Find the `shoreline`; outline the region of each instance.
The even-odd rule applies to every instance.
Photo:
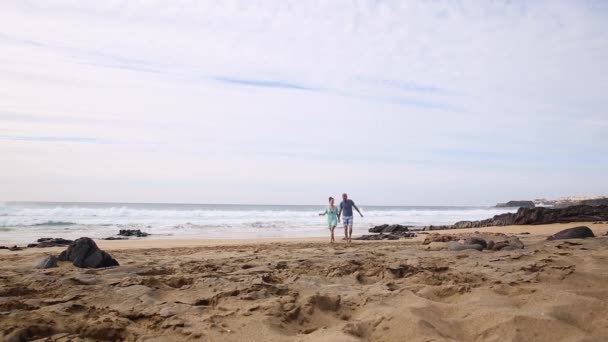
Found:
[[[300,237],[278,238],[246,238],[224,239],[206,239],[202,238],[190,239],[161,239],[138,238],[123,240],[104,240],[100,239],[95,241],[100,248],[106,250],[154,249],[183,248],[249,245],[258,245],[278,243],[286,244],[309,243],[328,243],[329,236],[325,237]],[[435,230],[422,232],[416,230],[417,237],[397,240],[380,240],[386,242],[420,242],[429,234],[456,234],[477,232],[514,234],[529,233],[529,236],[549,236],[561,230],[578,226],[588,226],[599,236],[608,233],[608,224],[600,224],[589,222],[578,222],[574,223],[559,223],[543,225],[524,225],[500,226],[477,228],[470,228]],[[67,247],[59,247],[37,248],[25,248],[21,251],[14,251],[0,250],[0,255],[17,253],[60,252]],[[337,245],[343,244],[341,230],[336,229]],[[368,241],[353,240],[353,244],[380,242],[372,240]],[[27,243],[11,243],[7,245],[27,246]]]

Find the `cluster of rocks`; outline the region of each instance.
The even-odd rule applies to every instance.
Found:
[[[141,231],[140,229],[122,229],[120,230],[119,231],[118,236],[105,238],[104,240],[125,240],[129,238],[127,237],[146,237],[150,235],[149,233]]]
[[[71,240],[60,238],[39,238],[36,243],[32,243],[27,245],[27,248],[41,248],[56,247],[67,246],[74,242],[75,241]]]
[[[504,207],[513,208],[519,208],[523,207],[530,208],[535,207],[535,203],[533,201],[523,200],[519,200],[517,201],[511,201],[504,203],[499,203],[495,206],[498,208]]]
[[[440,250],[445,249],[453,251],[458,251],[472,249],[480,251],[485,250],[490,250],[494,251],[503,250],[510,250],[523,249],[524,245],[519,238],[498,233],[496,234],[489,234],[465,237],[454,235],[446,235],[432,234],[426,237],[423,244],[427,250]]]
[[[66,246],[72,243],[74,241],[70,240],[61,238],[39,238],[36,243],[31,243],[24,247],[17,246],[15,245],[11,247],[4,246],[0,246],[0,249],[4,249],[12,251],[19,251],[23,250],[27,248],[38,248],[59,247]]]
[[[143,232],[142,231],[138,229],[136,230],[131,230],[127,229],[125,230],[120,230],[118,234],[119,236],[136,237],[146,237],[150,235],[149,233]]]
[[[72,242],[58,257],[52,256],[48,256],[38,264],[37,268],[44,269],[56,267],[58,266],[58,261],[67,261],[72,262],[73,265],[80,268],[98,268],[118,266],[120,265],[111,255],[106,252],[101,250],[91,238],[83,237]]]
[[[20,247],[15,245],[11,247],[5,246],[0,246],[0,249],[3,249],[11,251],[19,251],[24,249],[27,247]]]
[[[24,247],[18,246],[15,245],[11,247],[7,246],[0,246],[0,249],[3,249],[13,251],[19,251],[23,250],[27,248],[40,248],[59,247],[68,246],[75,241],[67,239],[61,238],[39,238],[35,243],[31,243]],[[105,238],[104,240],[126,240],[130,237],[146,237],[150,235],[149,233],[141,231],[140,229],[132,230],[127,229],[125,230],[120,230],[117,236]]]
[[[368,231],[371,233],[377,233],[370,235],[363,235],[353,239],[358,240],[397,240],[403,238],[410,238],[418,236],[413,232],[409,232],[410,226],[406,226],[397,224],[391,225],[385,224],[370,228]]]
[[[424,230],[435,230],[488,227],[493,226],[524,225],[534,225],[560,223],[585,222],[604,221],[608,220],[608,205],[598,206],[580,205],[562,208],[547,208],[543,207],[527,208],[521,208],[515,213],[508,213],[496,215],[492,218],[478,221],[462,221],[458,222],[453,225],[441,226],[430,226],[424,227]]]
[[[477,232],[469,236],[465,236],[465,234],[447,234],[441,235],[437,233],[432,233],[427,236],[423,242],[424,249],[429,250],[441,250],[445,249],[453,251],[458,251],[472,249],[480,251],[485,250],[490,250],[494,251],[503,250],[515,250],[524,248],[524,244],[519,238],[500,233],[481,233]],[[593,232],[588,226],[579,226],[577,227],[569,228],[556,233],[546,239],[548,240],[580,239],[596,237]]]
[[[594,206],[608,205],[608,198],[596,198],[598,199],[593,199],[583,200],[580,204]]]

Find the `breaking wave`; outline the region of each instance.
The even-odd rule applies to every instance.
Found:
[[[317,216],[325,206],[270,206],[226,205],[169,205],[153,204],[149,205],[71,204],[51,205],[46,203],[17,206],[0,206],[0,240],[6,240],[8,235],[19,234],[19,240],[30,239],[27,235],[38,236],[77,237],[82,234],[94,237],[105,237],[113,235],[120,229],[141,229],[153,234],[171,235],[177,238],[189,236],[222,238],[241,237],[245,234],[258,234],[253,237],[262,236],[310,236],[310,234],[322,235],[326,233],[326,218]],[[380,224],[434,225],[449,224],[462,220],[473,220],[484,219],[507,211],[510,209],[474,207],[465,208],[445,207],[389,207],[371,206],[361,208],[366,218],[355,217],[355,230],[362,233],[372,226]],[[15,237],[11,237],[10,241],[15,241]]]

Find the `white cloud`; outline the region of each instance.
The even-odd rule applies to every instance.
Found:
[[[552,196],[577,192],[608,192],[602,180],[608,165],[599,155],[608,148],[605,90],[608,86],[608,12],[592,2],[475,2],[331,1],[192,2],[166,1],[5,1],[0,4],[0,143],[0,175],[11,182],[2,199],[229,202],[310,202],[329,189],[356,188],[371,203],[478,204],[518,197]],[[105,143],[78,142],[76,138],[91,139]],[[108,184],[122,184],[109,192]],[[58,184],[69,192],[57,193]]]

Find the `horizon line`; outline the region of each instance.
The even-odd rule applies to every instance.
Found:
[[[295,207],[300,206],[318,206],[322,204],[287,204],[267,203],[263,204],[243,203],[194,203],[172,202],[122,202],[100,201],[50,201],[46,200],[40,201],[31,200],[19,201],[6,200],[4,201],[0,201],[1,204],[8,204],[6,205],[15,204],[37,203],[44,204],[112,204],[135,205],[198,205],[221,206],[291,206]],[[412,205],[398,205],[362,204],[366,206],[377,207],[437,207],[460,208],[492,208],[496,205],[424,205],[420,204]]]

